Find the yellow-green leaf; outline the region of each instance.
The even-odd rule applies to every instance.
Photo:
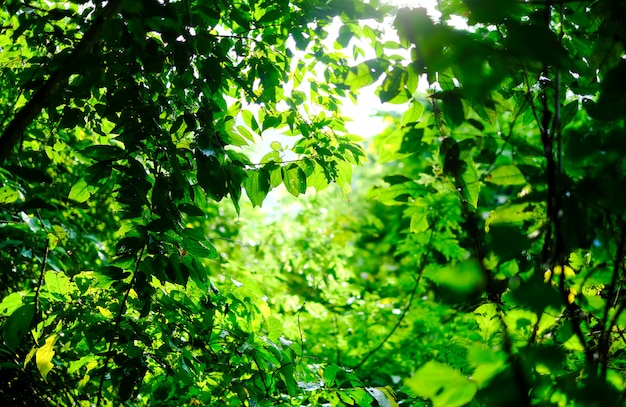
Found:
[[[69,290],[71,284],[70,280],[63,272],[47,271],[44,278],[45,280],[45,287],[50,293],[55,294],[66,294]]]
[[[477,391],[477,386],[458,371],[446,365],[433,361],[429,361],[423,366],[409,379],[405,382],[407,386],[421,396],[428,398],[432,401],[434,407],[460,407],[465,405],[473,399]]]
[[[498,185],[522,185],[526,184],[526,180],[524,176],[520,170],[514,165],[504,165],[506,166],[501,166],[493,170],[485,179],[485,181]]]
[[[73,185],[69,193],[68,198],[69,199],[77,202],[82,203],[86,201],[90,198],[92,188],[84,179],[80,179],[77,183]]]
[[[53,349],[54,344],[57,338],[58,337],[54,334],[46,339],[45,344],[36,351],[36,363],[39,371],[44,379],[45,379],[50,370],[53,368],[52,359],[55,353]]]
[[[19,191],[8,186],[4,186],[0,187],[0,204],[3,204],[15,202],[19,197]]]
[[[418,122],[420,119],[424,111],[424,106],[419,102],[414,100],[412,103],[410,108],[403,114],[402,119],[402,123],[401,121],[402,126],[409,125],[407,124]]]

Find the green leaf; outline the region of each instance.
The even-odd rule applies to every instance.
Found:
[[[475,209],[477,208],[478,200],[480,189],[480,183],[478,179],[478,172],[473,160],[467,159],[465,162],[465,169],[463,172],[461,177],[462,181],[457,189],[460,188],[460,193],[464,200]]]
[[[12,314],[18,308],[23,305],[23,293],[19,292],[15,292],[10,294],[2,299],[2,302],[0,302],[0,316],[8,316]]]
[[[70,286],[70,280],[63,272],[47,271],[44,277],[45,287],[50,293],[55,294],[59,294],[64,295],[69,292]]]
[[[472,401],[477,391],[477,385],[471,382],[458,371],[450,367],[435,361],[429,361],[415,372],[414,376],[404,382],[409,388],[421,396],[429,399],[433,402],[433,407],[461,407]]]
[[[284,17],[285,13],[282,11],[278,9],[274,9],[266,12],[258,21],[260,23],[270,22],[273,21],[278,20]]]
[[[324,379],[328,386],[334,386],[335,384],[335,379],[337,375],[337,373],[341,371],[342,370],[338,365],[334,364],[330,364],[325,368],[324,373]]]
[[[395,67],[392,71],[388,73],[383,81],[381,86],[379,89],[379,96],[382,104],[387,102],[397,104],[400,103],[404,103],[408,100],[409,96],[405,90],[405,84],[407,81],[408,74],[404,68]]]
[[[211,243],[207,241],[201,242],[191,238],[185,238],[183,240],[182,246],[186,250],[188,255],[198,258],[204,258],[215,259],[219,257],[219,254],[215,248]]]
[[[475,345],[470,348],[468,352],[467,359],[470,364],[476,368],[472,374],[472,379],[481,389],[485,386],[499,373],[507,367],[507,362],[508,358],[506,353],[483,346],[479,346]]]
[[[84,179],[80,179],[77,183],[73,185],[69,192],[68,199],[75,201],[79,203],[83,203],[89,199],[91,195],[91,193],[95,191],[93,186],[89,185]]]
[[[560,124],[561,128],[565,128],[575,117],[579,110],[579,100],[574,100],[561,108],[560,115]]]
[[[258,169],[256,170],[248,171],[248,176],[243,184],[247,195],[254,206],[261,206],[270,189],[270,173],[262,169]]]
[[[536,213],[533,207],[528,204],[524,203],[522,204],[506,204],[498,207],[494,210],[490,212],[486,220],[485,227],[488,232],[490,229],[491,225],[502,224],[511,226],[516,225],[520,225],[529,220],[539,219],[542,215],[540,213]]]
[[[4,322],[2,329],[4,342],[7,347],[13,351],[17,350],[17,349],[20,344],[22,339],[29,329],[35,313],[35,306],[32,302],[21,306],[14,311]]]
[[[417,100],[413,100],[409,109],[403,114],[401,122],[401,126],[406,126],[419,121],[424,111],[424,105]]]
[[[204,211],[195,205],[188,203],[183,203],[178,205],[178,210],[190,216],[198,217],[202,217],[206,215],[205,214]]]
[[[196,152],[197,170],[197,179],[198,183],[205,191],[209,197],[217,201],[221,201],[227,193],[227,173],[216,156],[216,152],[208,149]]]
[[[446,92],[441,92],[438,96],[442,101],[442,110],[445,118],[448,125],[457,127],[461,125],[465,120],[465,108],[458,93],[454,91],[448,91]]]
[[[243,110],[241,113],[245,124],[252,130],[255,132],[259,132],[259,126],[257,121],[252,112],[248,110]]]
[[[406,203],[407,198],[417,196],[420,192],[424,190],[424,187],[412,181],[399,184],[392,185],[388,187],[379,187],[375,186],[367,192],[366,199],[378,201],[385,205],[402,205]]]
[[[106,145],[94,145],[86,148],[79,152],[84,156],[98,161],[113,160],[119,160],[125,157],[125,150],[121,148],[116,146]]]
[[[486,343],[502,329],[502,323],[498,313],[497,307],[491,303],[480,305],[474,312],[475,320],[479,328],[479,332],[484,342]]]
[[[509,51],[516,56],[525,59],[527,58],[533,60],[560,68],[564,68],[568,58],[567,53],[556,34],[547,27],[542,24],[533,24],[519,23],[515,21],[509,21],[507,25],[508,34],[505,42]],[[532,43],[534,46],[527,46]]]
[[[527,182],[524,176],[517,166],[513,165],[505,165],[495,168],[485,179],[485,181],[498,185],[525,185]]]
[[[372,59],[372,60],[365,61],[350,69],[344,80],[344,84],[348,86],[353,90],[356,90],[369,85],[373,84],[386,69],[389,64],[390,63],[385,60]]]
[[[410,212],[412,212],[409,229],[411,233],[420,233],[425,231],[429,228],[428,219],[428,204],[422,200],[416,200],[414,207],[410,208]]]
[[[301,194],[305,193],[307,185],[306,175],[302,169],[296,164],[292,163],[292,164],[282,168],[282,176],[283,182],[286,188],[289,193],[296,197]]]

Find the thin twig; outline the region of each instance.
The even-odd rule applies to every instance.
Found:
[[[324,279],[322,276],[311,288],[307,296],[302,304],[299,308],[297,314],[297,323],[299,332],[302,357],[304,357],[304,349],[305,351],[304,342],[304,336],[303,331],[301,327],[301,323],[300,318],[302,311],[310,298],[311,298],[313,292],[319,285]]]
[[[36,314],[39,314],[39,309],[40,303],[39,299],[40,295],[40,290],[42,286],[44,278],[47,263],[47,259],[49,251],[49,241],[46,235],[44,251],[44,255],[43,257],[41,271],[39,277],[34,299],[35,305],[35,310]]]
[[[40,301],[39,303],[40,294],[40,290],[43,284],[47,264],[47,260],[49,252],[49,247],[48,230],[38,210],[36,214],[42,226],[42,228],[46,234],[45,246],[44,249],[44,255],[42,260],[42,264],[41,271],[39,277],[34,300],[36,313],[39,314],[39,309]]]
[[[410,294],[407,302],[398,319],[392,328],[381,342],[374,348],[367,353],[352,369],[358,369],[372,356],[381,349],[396,331],[399,327],[412,305],[413,301],[421,282],[424,269],[426,265],[426,260],[428,256],[434,235],[434,232],[431,228],[431,232],[427,246],[418,266],[418,272],[415,284]]]
[[[144,245],[138,255],[133,274],[123,298],[118,312],[114,321],[114,325],[111,334],[111,338],[108,345],[105,362],[102,371],[99,384],[97,398],[95,405],[98,407],[101,404],[104,381],[110,360],[112,359],[111,354],[113,346],[115,342],[115,337],[119,330],[127,301],[139,271],[139,265],[144,253],[146,246]]]

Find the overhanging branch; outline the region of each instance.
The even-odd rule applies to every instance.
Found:
[[[91,26],[73,51],[52,74],[42,87],[38,89],[30,99],[13,118],[0,137],[0,163],[7,159],[15,146],[19,141],[27,128],[54,96],[58,94],[76,68],[71,61],[89,56],[96,45],[100,40],[104,32],[106,24],[120,9],[123,0],[109,0],[108,4],[94,20]]]

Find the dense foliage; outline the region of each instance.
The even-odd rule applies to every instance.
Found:
[[[626,6],[619,0],[576,1],[440,0],[437,13],[420,8],[396,9],[373,0],[161,1],[111,0],[105,3],[6,0],[0,6],[0,268],[0,401],[5,405],[216,405],[304,405],[563,406],[624,405],[626,338],[624,172],[626,101]],[[339,99],[371,91],[374,85],[377,96],[403,114],[383,113],[390,126],[367,145],[370,159],[352,184],[353,167],[367,162],[363,141],[347,131]],[[251,160],[251,146],[282,133],[261,160]],[[265,199],[285,190],[293,199]]]

